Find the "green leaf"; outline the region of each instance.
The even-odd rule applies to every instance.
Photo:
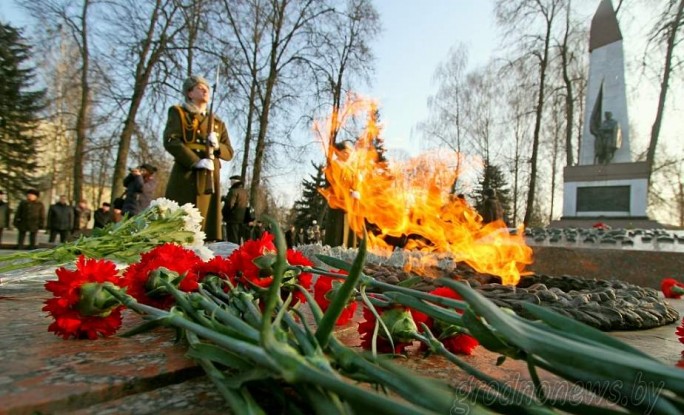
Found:
[[[351,271],[352,265],[349,263],[338,258],[333,257],[319,254],[315,256],[320,260],[320,261],[329,266],[333,268],[341,269],[349,272]]]
[[[476,338],[481,345],[490,351],[501,354],[505,356],[509,356],[515,359],[520,359],[524,353],[520,350],[508,344],[502,339],[488,328],[474,313],[471,308],[467,308],[462,317],[463,323],[468,329],[471,335]]]
[[[424,279],[418,276],[414,276],[407,279],[396,284],[397,286],[409,288],[416,284],[416,283],[420,282]]]
[[[453,324],[463,326],[461,314],[460,315],[454,311],[430,304],[428,304],[418,299],[402,293],[396,292],[386,292],[382,295],[395,302],[415,309],[426,314],[431,317],[442,321],[448,324]]]
[[[248,371],[237,374],[225,379],[224,382],[226,386],[232,389],[236,389],[242,387],[246,383],[256,381],[260,381],[270,379],[275,376],[268,370],[262,367],[257,366],[252,369]]]
[[[256,258],[251,261],[260,269],[271,269],[273,266],[276,260],[277,256],[274,254],[268,253],[270,254],[265,254]]]
[[[160,326],[167,325],[167,317],[160,317],[148,321],[141,324],[119,335],[121,337],[131,337],[137,334],[143,333],[151,330]]]
[[[246,370],[251,368],[255,365],[253,363],[245,360],[239,356],[216,345],[205,343],[196,343],[198,344],[193,344],[186,354],[188,357],[196,359],[205,359],[235,370]]]
[[[534,316],[550,326],[569,334],[572,334],[579,338],[596,342],[625,352],[642,356],[649,359],[656,360],[652,357],[629,345],[592,327],[573,319],[566,317],[547,308],[531,303],[524,303],[523,307]]]

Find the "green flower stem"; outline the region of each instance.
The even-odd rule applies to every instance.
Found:
[[[365,261],[366,253],[367,236],[364,229],[364,236],[359,246],[358,253],[354,261],[349,275],[338,291],[322,318],[316,332],[316,338],[321,347],[325,348],[331,337],[335,324],[345,307],[347,307],[349,301],[360,278]]]
[[[360,292],[363,302],[369,309],[374,316],[376,320],[376,324],[374,328],[372,339],[372,354],[377,357],[377,348],[376,346],[379,327],[382,327],[386,337],[390,343],[393,351],[394,349],[394,342],[390,331],[382,319],[380,315],[369,299],[365,291],[365,286],[362,286]]]
[[[233,411],[238,415],[265,415],[263,409],[258,406],[251,397],[247,391],[247,398],[234,390],[227,387],[225,381],[225,376],[209,359],[197,359],[198,363],[201,365],[205,372],[224,398],[228,403]],[[200,341],[196,334],[186,331],[186,335],[190,348],[194,348]]]
[[[343,397],[350,402],[354,402],[354,406],[361,406],[364,408],[362,413],[370,413],[370,411],[376,411],[383,414],[400,415],[433,413],[408,404],[402,403],[384,396],[353,385],[337,377],[332,376],[308,365],[299,365],[295,367],[296,377],[299,381],[322,387],[334,392]]]
[[[547,362],[536,356],[530,356],[534,364],[556,375],[583,387],[588,390],[597,394],[612,402],[624,407],[638,409],[642,412],[669,414],[682,414],[681,408],[677,408],[677,402],[671,402],[667,393],[663,393],[665,377],[660,382],[644,381],[640,384],[635,385],[625,382],[625,377],[620,374],[622,368],[616,367],[614,376],[606,376],[590,370],[585,370],[577,367],[573,364],[566,364],[573,361],[573,356],[563,361]],[[611,393],[606,394],[605,385],[612,385]],[[632,403],[629,399],[630,395],[640,397]],[[634,394],[635,388],[641,388],[639,395]],[[648,390],[647,385],[651,388],[657,390]]]
[[[330,342],[330,350],[340,366],[350,373],[362,373],[365,380],[389,388],[410,402],[420,407],[428,408],[439,411],[435,404],[440,402],[444,404],[453,400],[448,392],[448,387],[440,382],[430,380],[426,386],[426,379],[417,377],[415,373],[403,375],[399,375],[378,364],[376,360],[371,361],[350,349],[333,337]],[[417,389],[417,383],[425,385]]]
[[[635,353],[631,353],[622,348],[617,348],[593,342],[583,342],[567,335],[564,331],[545,325],[536,324],[504,313],[475,291],[461,284],[445,280],[445,284],[452,286],[465,298],[476,313],[485,319],[499,335],[504,336],[507,341],[523,350],[534,359],[536,365],[569,380],[577,382],[585,382],[590,390],[603,382],[609,382],[619,379],[620,390],[627,395],[609,394],[608,398],[621,405],[620,398],[628,395],[632,389],[645,385],[659,385],[663,387],[653,391],[647,390],[640,403],[645,406],[648,401],[664,413],[674,413],[678,411],[677,407],[666,398],[667,394],[661,393],[661,389],[667,389],[680,396],[684,391],[684,373],[679,369],[668,367],[658,362]]]
[[[248,324],[243,320],[218,306],[218,305],[210,301],[203,296],[197,296],[197,300],[202,308],[212,315],[214,315],[230,326],[241,335],[250,340],[255,341],[259,341],[259,332],[253,327]]]
[[[301,325],[296,322],[289,313],[284,313],[284,321],[292,332],[296,339],[297,343],[305,356],[313,356],[316,351],[315,347],[312,342],[312,339],[308,337],[307,333],[302,329]]]
[[[461,315],[454,311],[430,304],[422,301],[413,296],[398,292],[386,291],[384,296],[396,303],[406,306],[426,314],[431,317],[447,323],[456,325],[463,327]]]
[[[334,357],[336,362],[350,374],[358,374],[360,369],[364,381],[372,381],[384,386],[388,386],[409,401],[415,404],[425,403],[430,404],[434,402],[431,390],[425,397],[421,396],[416,396],[415,389],[406,384],[406,379],[389,372],[376,364],[369,361],[365,358],[341,343],[335,336],[331,336],[329,341],[328,348]],[[302,289],[301,291],[306,297],[313,316],[316,321],[320,321],[323,317],[323,313],[309,292]]]
[[[533,402],[534,398],[522,393],[491,376],[470,365],[448,350],[445,347],[429,330],[424,324],[423,328],[425,335],[416,334],[416,339],[427,345],[430,349],[446,359],[470,375],[476,378],[489,386],[502,396],[508,398],[506,403],[517,402]]]
[[[273,265],[273,279],[269,287],[265,302],[262,318],[261,333],[261,338],[265,345],[276,343],[272,329],[272,316],[279,298],[284,275],[288,265],[286,259],[286,253],[287,249],[283,233],[277,225],[277,221],[267,216],[266,220],[273,226],[275,237],[275,243],[277,251],[276,255],[276,259]]]
[[[320,414],[333,415],[337,414],[344,415],[346,414],[353,415],[354,411],[342,402],[337,395],[330,393],[324,389],[314,386],[307,385],[298,389],[304,395],[312,406],[315,413]]]
[[[535,366],[533,362],[532,356],[528,355],[526,360],[528,369],[528,373],[529,373],[534,386],[534,391],[536,396],[539,401],[543,402],[546,400],[546,396]]]
[[[461,310],[465,309],[467,305],[466,302],[422,292],[414,289],[391,284],[376,280],[362,273],[360,278],[361,284],[376,288],[381,292],[385,292],[390,291],[399,292],[440,305]],[[341,279],[345,279],[349,277],[344,274],[336,273],[312,267],[303,267],[301,272],[309,272]]]
[[[238,308],[243,314],[243,316],[248,323],[255,327],[261,327],[263,316],[259,309],[255,305],[253,302],[254,300],[252,295],[240,290],[241,291],[237,291],[237,296],[238,300],[236,304]]]
[[[192,322],[177,314],[155,308],[138,302],[132,297],[127,294],[121,292],[118,287],[105,285],[105,289],[109,291],[123,303],[126,307],[135,311],[164,319],[164,324],[191,331],[202,337],[208,339],[238,355],[243,356],[270,370],[278,371],[280,366],[264,349],[258,346],[226,336],[196,323]]]

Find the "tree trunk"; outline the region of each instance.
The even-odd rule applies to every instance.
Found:
[[[125,176],[131,140],[136,127],[136,117],[144,96],[145,90],[148,86],[152,71],[164,52],[169,39],[166,35],[167,24],[160,35],[160,39],[153,39],[155,28],[158,23],[161,9],[160,0],[157,0],[148,27],[146,37],[142,41],[142,47],[138,55],[139,59],[137,63],[135,74],[135,81],[128,111],[120,136],[116,162],[114,168],[114,174],[112,180],[112,200],[124,193],[123,180]]]
[[[82,60],[81,79],[81,93],[80,104],[77,116],[76,125],[76,139],[74,151],[73,180],[73,192],[74,202],[78,202],[82,199],[84,175],[83,171],[84,165],[83,160],[85,153],[85,148],[87,129],[90,100],[90,90],[88,78],[89,66],[89,54],[87,24],[87,14],[90,2],[89,0],[84,0],[81,17],[81,46],[80,51]]]
[[[549,46],[551,35],[551,20],[547,19],[546,35],[544,45],[543,55],[539,63],[540,67],[540,72],[538,98],[536,110],[536,116],[533,137],[532,153],[530,161],[530,180],[523,224],[528,227],[534,211],[535,195],[537,180],[537,168],[540,139],[541,122],[542,118],[545,95],[545,86],[546,72],[548,65],[548,60]]]
[[[653,172],[656,149],[662,123],[666,99],[669,86],[669,79],[671,74],[674,49],[676,45],[676,36],[682,22],[684,7],[684,0],[680,0],[675,17],[670,24],[670,28],[667,34],[667,45],[665,61],[656,117],[652,127],[650,141],[647,153],[647,157],[646,161],[649,167],[649,182]]]

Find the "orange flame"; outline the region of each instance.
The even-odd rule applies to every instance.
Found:
[[[375,253],[389,253],[394,248],[386,241],[391,238],[403,238],[407,240],[406,249],[426,252],[450,254],[456,262],[465,262],[479,272],[501,276],[503,284],[516,284],[526,264],[532,263],[532,251],[525,243],[521,227],[515,235],[511,235],[503,222],[499,221],[483,225],[481,216],[464,201],[449,194],[452,185],[460,173],[458,167],[464,165],[464,160],[457,153],[420,155],[405,162],[380,161],[373,141],[378,139],[380,128],[375,117],[376,105],[368,100],[352,99],[323,126],[317,123],[314,128],[318,131],[336,131],[362,110],[371,115],[356,143],[350,146],[331,145],[329,132],[323,142],[327,156],[325,172],[329,187],[320,190],[331,208],[345,210],[350,228],[361,237],[364,227],[368,228],[368,247]]]

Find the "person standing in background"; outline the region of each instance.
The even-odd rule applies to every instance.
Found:
[[[233,157],[233,151],[226,126],[216,115],[207,113],[210,96],[210,86],[204,78],[197,76],[191,76],[183,82],[182,89],[184,100],[183,105],[175,105],[168,110],[168,117],[163,136],[163,147],[175,158],[166,189],[165,197],[180,204],[190,203],[196,206],[203,218],[202,229],[206,235],[206,241],[215,241],[222,240],[220,178],[221,160],[230,161]]]
[[[18,231],[17,249],[23,249],[26,233],[29,233],[29,245],[28,249],[33,249],[37,248],[36,241],[38,231],[44,227],[45,219],[45,209],[43,203],[38,198],[40,194],[36,189],[29,189],[26,194],[26,199],[21,201],[16,212],[13,223]]]
[[[484,224],[490,223],[499,220],[503,220],[504,216],[504,212],[501,204],[498,198],[494,189],[488,188],[484,190],[484,194],[485,198],[483,204],[483,210],[481,214],[483,219]]]
[[[227,225],[227,233],[226,237],[227,241],[237,244],[241,244],[241,237],[244,233],[245,219],[249,200],[249,196],[246,190],[243,186],[243,182],[240,176],[235,175],[230,177],[231,185],[229,192],[226,196],[222,210],[223,219]]]
[[[296,229],[294,224],[291,224],[289,228],[285,233],[285,237],[288,250],[293,248],[297,245],[296,241],[297,237]]]
[[[5,196],[4,192],[0,189],[0,246],[2,245],[2,241],[3,231],[5,228],[9,228],[10,224],[10,211],[8,203],[5,200]]]
[[[129,175],[125,178],[123,182],[126,189],[126,194],[122,210],[124,214],[131,216],[136,215],[148,207],[153,199],[156,188],[156,181],[154,175],[157,171],[156,167],[146,163],[136,168],[131,169]]]
[[[97,209],[94,214],[94,228],[103,228],[112,221],[112,218],[110,210],[111,205],[107,202],[103,202],[100,208]]]
[[[56,240],[56,236],[59,234],[61,243],[68,242],[74,222],[74,210],[67,202],[67,198],[65,195],[61,195],[56,203],[50,206],[47,217],[47,228],[49,232],[49,242],[53,244]]]
[[[92,216],[92,213],[85,199],[81,199],[77,205],[74,209],[74,228],[73,237],[76,239],[83,235],[88,236],[90,232],[89,231],[88,226]]]

